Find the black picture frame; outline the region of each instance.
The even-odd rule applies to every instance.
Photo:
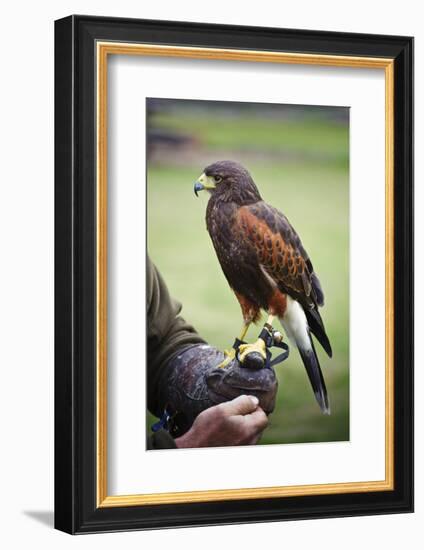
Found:
[[[55,22],[55,527],[71,534],[139,529],[207,525],[408,512],[413,511],[413,39],[409,37],[356,34],[300,30],[141,20],[73,15]],[[137,506],[98,507],[96,495],[96,208],[96,105],[94,92],[96,84],[96,43],[100,40],[280,52],[387,58],[394,59],[394,306],[395,329],[394,352],[394,490],[370,492]]]

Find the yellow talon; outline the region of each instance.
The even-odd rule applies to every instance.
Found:
[[[265,362],[266,358],[266,348],[265,343],[260,337],[255,343],[251,344],[243,344],[239,346],[239,359],[241,363],[243,363],[247,355],[253,352],[258,352],[263,358]]]
[[[233,360],[235,357],[236,353],[233,347],[231,350],[224,350],[224,354],[225,358],[217,367],[219,368],[223,368],[230,364]]]

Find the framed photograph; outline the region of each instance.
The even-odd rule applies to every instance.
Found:
[[[55,22],[55,526],[68,534],[403,512],[413,511],[413,38],[404,37],[77,16],[71,16]]]

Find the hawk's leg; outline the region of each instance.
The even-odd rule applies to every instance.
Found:
[[[236,351],[233,347],[229,350],[224,350],[225,360],[218,365],[218,368],[223,368],[225,367],[232,362],[236,355]],[[248,323],[244,323],[239,337],[239,340],[243,341],[247,333],[249,327],[251,323],[250,322]]]
[[[248,355],[253,354],[257,354],[257,359],[259,363],[262,359],[263,364],[265,364],[266,358],[266,344],[262,338],[258,338],[256,342],[252,344],[244,344],[240,345],[239,350],[239,359],[240,363],[244,363]],[[272,331],[272,324],[274,317],[273,315],[269,315],[266,322],[265,326],[267,329]]]

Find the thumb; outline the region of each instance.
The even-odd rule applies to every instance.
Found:
[[[256,396],[248,395],[241,395],[231,401],[222,404],[221,406],[228,415],[245,415],[249,414],[253,412],[257,409],[259,402],[258,398]]]

